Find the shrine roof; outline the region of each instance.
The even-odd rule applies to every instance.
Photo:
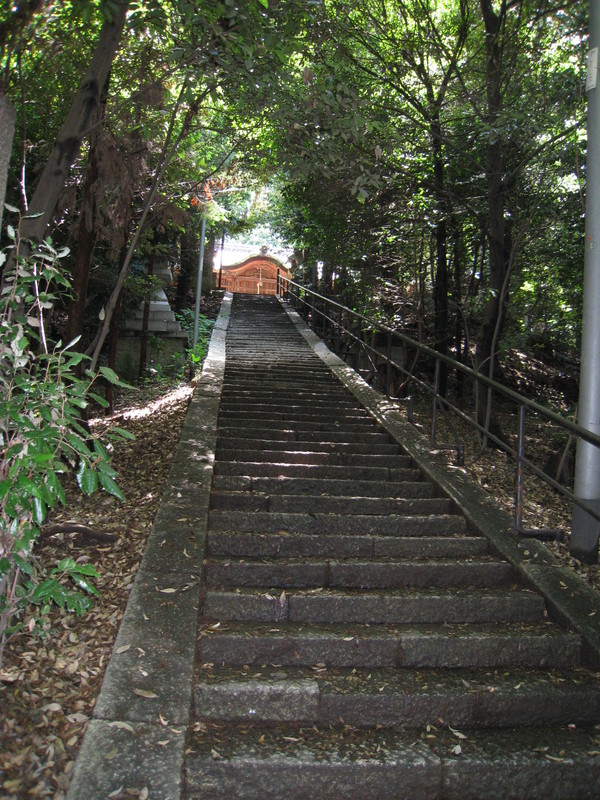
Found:
[[[221,266],[223,271],[233,271],[244,267],[253,265],[254,263],[258,264],[267,262],[280,269],[284,270],[289,273],[291,272],[290,268],[284,265],[280,260],[273,256],[260,254],[248,257],[240,262],[233,264]]]

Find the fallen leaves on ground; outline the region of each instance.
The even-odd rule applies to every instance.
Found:
[[[123,504],[105,492],[83,497],[73,485],[66,487],[68,504],[52,516],[51,525],[73,522],[113,536],[115,541],[99,543],[78,534],[63,533],[46,538],[39,550],[40,561],[51,564],[68,555],[80,563],[93,563],[102,577],[96,582],[100,594],[92,610],[81,618],[55,608],[50,619],[51,634],[45,639],[23,633],[9,645],[0,680],[0,797],[64,799],[78,748],[92,713],[119,626],[176,449],[192,389],[190,385],[181,386],[153,397],[146,392],[136,391],[122,398],[123,406],[112,420],[94,420],[94,433],[115,424],[135,434],[136,440],[116,443],[112,461],[118,473],[118,482],[127,499]]]
[[[546,530],[555,532],[563,537],[563,541],[544,541],[546,545],[563,565],[574,571],[596,590],[600,592],[600,565],[585,565],[569,554],[569,540],[572,511],[572,504],[568,499],[533,474],[525,472],[523,488],[523,528],[531,530]],[[443,419],[439,420],[438,442],[457,442],[454,433],[458,433],[459,441],[465,445],[465,465],[462,469],[484,489],[498,505],[514,516],[516,491],[516,463],[499,450],[492,447],[481,450],[481,444],[476,434],[461,421],[452,417],[453,430],[449,430]],[[552,436],[554,432],[542,420],[530,418],[526,431],[526,457],[539,462],[538,466],[543,469],[543,462],[555,446]],[[495,412],[502,428],[508,435],[509,443],[515,447],[515,416],[500,408]],[[430,435],[430,408],[423,403],[418,405],[414,416],[420,430],[426,435]],[[455,469],[455,451],[451,449],[440,449],[435,456]]]

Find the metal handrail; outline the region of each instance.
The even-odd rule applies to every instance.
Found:
[[[540,530],[526,530],[522,528],[523,508],[524,468],[526,468],[573,503],[580,507],[600,523],[600,513],[584,500],[575,496],[571,491],[534,464],[524,453],[525,425],[525,410],[533,412],[565,431],[600,448],[600,436],[491,378],[385,324],[371,318],[290,279],[278,274],[277,283],[277,294],[306,306],[311,315],[311,324],[314,330],[316,314],[334,327],[339,352],[342,332],[367,350],[378,355],[387,365],[386,392],[389,399],[390,373],[393,367],[422,389],[433,395],[432,425],[431,445],[437,449],[456,449],[458,464],[465,450],[457,440],[454,445],[439,445],[435,443],[436,414],[438,409],[445,414],[451,411],[513,458],[517,465],[517,483],[515,495],[515,528],[521,535],[545,538],[556,538],[556,533]],[[513,448],[447,399],[440,396],[437,377],[433,386],[410,372],[391,358],[391,337],[405,345],[434,359],[436,377],[442,362],[476,382],[504,396],[518,407],[519,421],[516,447]],[[343,313],[367,325],[371,330],[387,334],[387,346],[385,354],[361,340],[359,335],[342,324]]]

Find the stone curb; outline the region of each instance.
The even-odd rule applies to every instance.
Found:
[[[438,484],[465,517],[470,528],[485,536],[496,553],[511,562],[524,581],[544,597],[550,614],[562,623],[570,626],[582,636],[584,645],[583,656],[586,663],[595,668],[600,668],[600,595],[576,574],[565,568],[542,543],[534,539],[522,540],[516,534],[511,516],[496,505],[495,500],[458,468],[452,469],[436,460],[425,437],[405,419],[398,404],[383,397],[373,389],[351,368],[328,348],[324,342],[309,328],[301,317],[280,300],[283,307],[301,335],[313,350],[341,381],[405,449],[429,478]]]
[[[186,730],[190,716],[196,635],[200,596],[200,583],[216,440],[217,418],[225,365],[225,339],[231,311],[232,294],[226,293],[212,334],[208,352],[188,410],[167,483],[130,596],[91,721],[76,760],[66,800],[104,800],[119,789],[147,790],[149,799],[179,800],[182,790],[182,775]]]

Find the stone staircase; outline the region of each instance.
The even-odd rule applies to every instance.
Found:
[[[543,598],[519,582],[513,566],[491,553],[487,538],[468,528],[464,518],[309,348],[275,298],[236,295],[227,340],[227,360],[220,412],[208,534],[193,719],[186,750],[186,797],[190,800],[329,798],[333,800],[536,798],[600,798],[600,692],[598,675],[583,668],[581,637],[549,620]]]

